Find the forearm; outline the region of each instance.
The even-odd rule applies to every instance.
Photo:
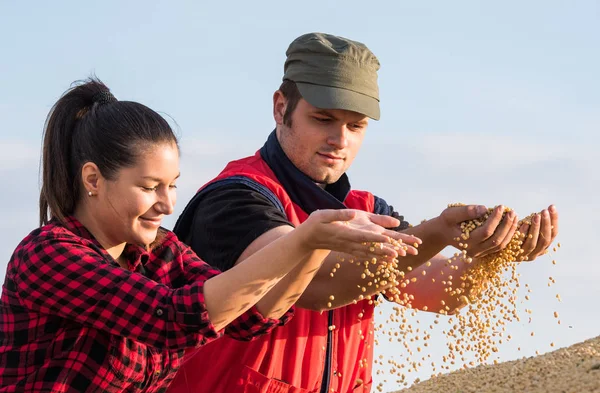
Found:
[[[300,299],[299,306],[312,309],[324,310],[324,305],[331,308],[337,295],[337,304],[346,304],[354,300],[360,300],[361,294],[365,297],[384,289],[380,284],[385,285],[384,278],[380,281],[367,268],[368,263],[381,269],[381,261],[372,261],[376,258],[391,260],[397,254],[388,242],[390,237],[397,239],[404,239],[410,242],[421,242],[418,238],[388,230],[384,230],[385,226],[395,226],[398,221],[389,217],[371,215],[367,217],[361,216],[355,219],[358,211],[346,210],[333,210],[329,212],[323,211],[316,213],[320,216],[344,213],[354,223],[347,227],[336,223],[335,232],[327,236],[313,236],[315,241],[313,248],[301,265],[268,294],[258,305],[267,312],[281,313],[298,298],[315,274],[318,276],[308,293]],[[244,251],[236,263],[244,262],[247,257],[288,232],[295,234],[306,226],[303,224],[295,229],[289,226],[280,226],[265,233],[253,241]],[[324,266],[320,266],[326,256],[325,249],[344,251],[356,255],[363,255],[354,265],[346,261],[347,268],[342,269],[343,277],[337,277],[335,288],[331,288],[331,282],[324,283],[336,268],[341,268],[342,260],[338,259],[339,254],[333,254]],[[417,253],[416,249],[410,245],[406,252]],[[381,247],[365,247],[370,243],[379,243]],[[351,269],[354,273],[352,278],[346,271]],[[288,257],[284,255],[278,255],[280,260]],[[364,265],[358,266],[364,261],[370,261]],[[371,213],[359,212],[364,215]],[[347,276],[353,279],[345,280]],[[366,274],[361,274],[362,269]]]
[[[351,257],[346,254],[324,250],[312,251],[288,274],[277,283],[257,304],[259,311],[266,317],[277,318],[282,315],[296,302],[296,306],[317,311],[339,307],[350,303],[361,296],[366,297],[382,290],[372,283],[370,287],[367,282],[372,280],[360,278],[365,269],[364,265],[358,265],[358,258],[355,263],[349,263]],[[298,230],[288,226],[280,226],[267,232],[250,244],[238,259],[237,264],[244,264],[246,260],[267,245],[293,231]],[[332,270],[340,267],[338,271],[331,277]],[[284,260],[281,254],[279,260]],[[344,257],[344,262],[339,258]],[[366,289],[362,293],[362,287]]]
[[[301,307],[317,311],[337,308],[377,294],[390,287],[392,283],[386,284],[368,275],[364,261],[354,258],[350,255],[337,252],[331,252],[326,259],[296,304]],[[375,273],[375,264],[369,264],[370,268],[368,272]]]
[[[417,280],[400,289],[401,293],[411,297],[410,303],[412,308],[444,314],[453,314],[468,303],[467,299],[474,294],[474,289],[480,287],[482,283],[474,283],[460,278],[467,275],[470,268],[476,265],[477,261],[470,258],[465,258],[461,255],[457,257],[448,257],[438,254],[429,261],[413,270],[405,278]]]
[[[365,261],[358,259],[346,254],[332,252],[326,259],[322,266],[298,302],[301,307],[319,311],[343,306],[364,298],[375,295],[391,287],[392,283],[385,283],[374,280],[378,277],[370,277],[368,272],[375,273],[376,268],[374,264],[369,264],[370,269],[366,270]],[[398,257],[398,269],[406,274],[424,264],[447,246],[444,235],[440,230],[439,218],[437,217],[402,232],[416,236],[422,239],[423,243],[419,246],[417,255],[409,255]],[[331,273],[335,269],[335,273],[332,278]],[[333,300],[329,297],[333,296]]]
[[[416,236],[422,240],[422,244],[419,246],[417,255],[408,255],[399,260],[399,269],[406,271],[407,268],[415,269],[419,266],[429,261],[441,252],[449,243],[447,239],[449,235],[444,232],[439,216],[412,227],[408,228],[402,232]]]
[[[292,233],[280,237],[257,251],[229,270],[212,278],[205,283],[204,290],[206,305],[211,321],[217,329],[223,328],[251,307],[256,304],[261,312],[263,308],[268,315],[270,310],[281,309],[281,315],[287,310],[275,302],[270,306],[258,305],[259,301],[287,274],[300,263],[314,255],[314,252],[304,246],[301,241],[301,233],[295,229]],[[270,316],[262,314],[266,317]]]
[[[297,302],[311,282],[321,266],[324,260],[329,254],[330,250],[315,250],[308,255],[292,270],[282,279],[257,303],[257,307],[263,316],[270,318],[279,318]],[[302,307],[302,303],[297,304]],[[307,309],[312,307],[303,307]]]

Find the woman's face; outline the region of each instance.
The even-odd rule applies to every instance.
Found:
[[[93,197],[98,200],[93,201],[91,213],[98,224],[104,240],[112,244],[128,243],[142,245],[148,245],[154,241],[164,216],[172,214],[176,200],[176,188],[175,183],[179,175],[179,152],[176,144],[164,143],[147,148],[141,153],[135,166],[119,170],[114,180],[101,179],[98,183],[98,195]]]

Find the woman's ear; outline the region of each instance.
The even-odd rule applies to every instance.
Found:
[[[82,182],[84,191],[86,196],[90,197],[97,196],[99,191],[99,184],[102,180],[102,176],[99,169],[95,163],[91,162],[86,162],[83,166],[81,170]]]

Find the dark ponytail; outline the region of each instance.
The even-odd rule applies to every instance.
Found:
[[[42,165],[42,182],[39,205],[40,209],[40,225],[44,225],[52,218],[63,222],[65,217],[73,213],[81,195],[81,186],[80,171],[85,162],[92,162],[96,164],[104,177],[110,180],[114,179],[119,169],[134,166],[140,154],[153,145],[164,143],[174,143],[177,147],[177,139],[168,123],[158,114],[144,105],[134,102],[116,100],[106,85],[96,78],[77,83],[63,94],[50,111],[45,124],[43,142]]]

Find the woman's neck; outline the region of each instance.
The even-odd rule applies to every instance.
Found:
[[[124,250],[126,243],[124,242],[119,242],[112,239],[102,230],[97,220],[94,219],[85,208],[81,208],[74,211],[74,216],[94,237],[107,252],[121,265],[120,257]]]

